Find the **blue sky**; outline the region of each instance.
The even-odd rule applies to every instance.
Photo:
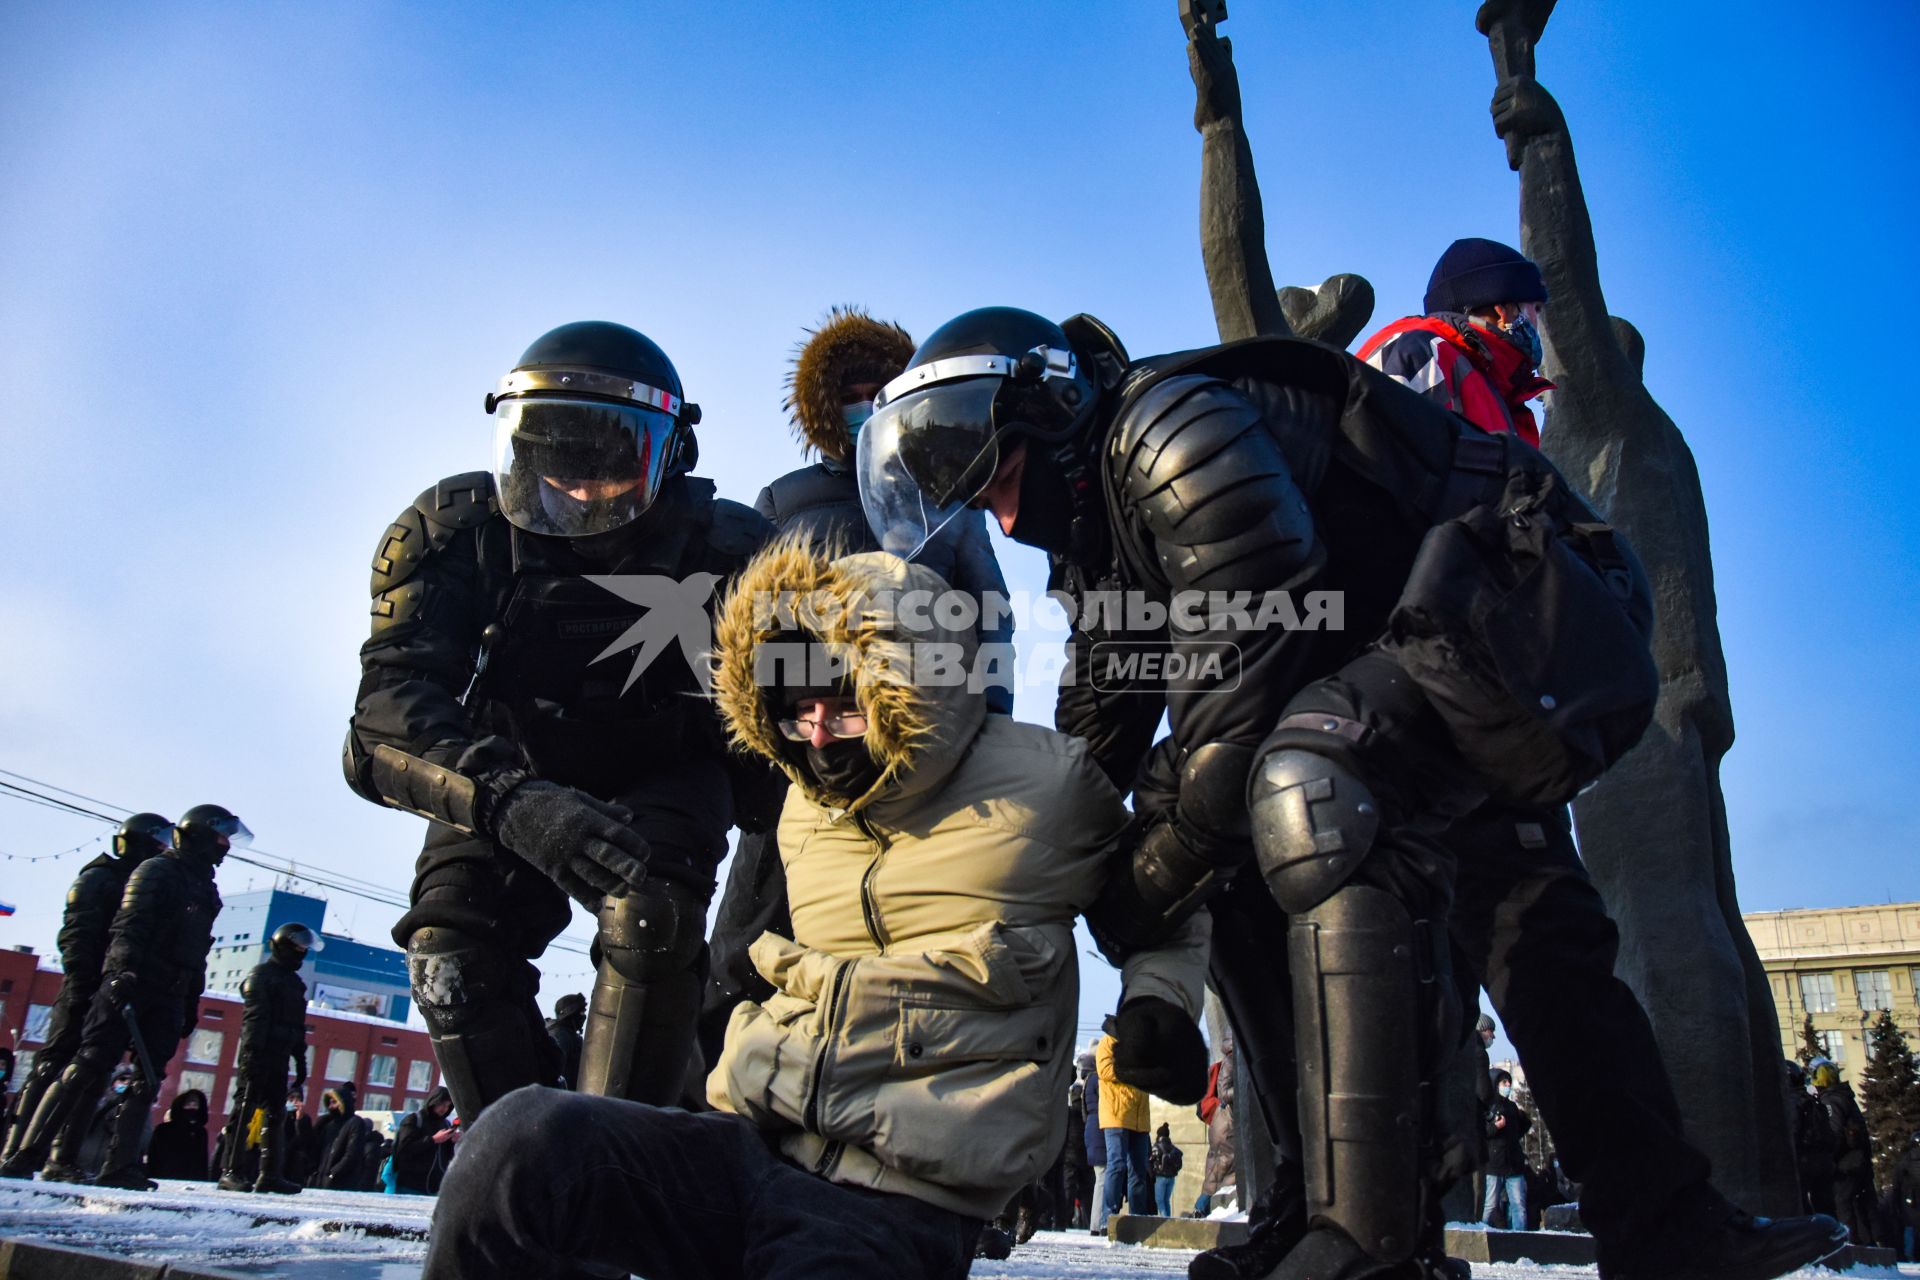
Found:
[[[211,799],[240,811],[266,848],[400,888],[409,877],[420,823],[360,802],[341,785],[337,759],[365,632],[367,558],[388,519],[438,477],[487,465],[490,434],[480,399],[533,336],[570,319],[618,319],[659,340],[704,411],[702,471],[740,501],[797,460],[778,404],[790,345],[831,302],[858,301],[922,334],[953,313],[990,302],[1102,316],[1138,354],[1200,344],[1213,333],[1196,237],[1199,146],[1174,0],[1117,4],[396,6],[7,6],[0,14],[9,90],[0,99],[0,343],[14,388],[0,446],[9,485],[0,596],[0,766],[123,804],[172,812]],[[1724,770],[1736,866],[1749,910],[1920,898],[1913,872],[1919,514],[1907,496],[1920,469],[1901,358],[1916,270],[1916,10],[1901,2],[1826,12],[1773,4],[1563,4],[1540,48],[1540,76],[1569,116],[1594,218],[1609,303],[1647,335],[1647,383],[1693,444],[1707,494],[1739,739]],[[1515,185],[1487,119],[1493,72],[1471,5],[1242,3],[1230,19],[1278,279],[1296,284],[1357,270],[1376,285],[1379,323],[1415,310],[1434,256],[1458,235],[1515,239]],[[74,858],[0,863],[1,941],[50,948]],[[90,839],[98,825],[14,802],[0,805],[0,851],[39,856]],[[394,913],[336,896],[328,925],[378,939]],[[558,956],[545,994],[585,987],[584,959]],[[1039,589],[1038,553],[1005,548],[1013,585]],[[1028,690],[1021,714],[1047,719],[1046,691]],[[228,892],[266,877],[229,866]]]

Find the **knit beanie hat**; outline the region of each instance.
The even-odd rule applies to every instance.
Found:
[[[1467,312],[1502,302],[1546,301],[1547,293],[1539,268],[1516,250],[1498,242],[1480,238],[1458,239],[1442,254],[1430,278],[1423,305],[1427,314],[1442,312]]]

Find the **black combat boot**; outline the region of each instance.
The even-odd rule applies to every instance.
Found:
[[[284,1177],[284,1171],[288,1125],[284,1114],[269,1113],[263,1124],[258,1176],[252,1187],[255,1192],[288,1195],[300,1193],[303,1189],[300,1184]]]
[[[1674,1198],[1671,1210],[1648,1230],[1619,1245],[1605,1240],[1598,1247],[1601,1280],[1768,1280],[1833,1256],[1848,1245],[1848,1232],[1835,1218],[1822,1214],[1772,1219],[1748,1215],[1705,1184]]]
[[[1284,1213],[1275,1208],[1281,1197],[1262,1197],[1250,1213],[1250,1237],[1243,1243],[1220,1246],[1202,1253],[1189,1261],[1188,1280],[1259,1280],[1269,1274],[1301,1239],[1305,1232],[1304,1210],[1300,1202],[1300,1190],[1296,1182],[1290,1194],[1284,1198],[1288,1208]]]

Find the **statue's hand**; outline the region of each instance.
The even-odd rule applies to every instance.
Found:
[[[1537,81],[1526,77],[1515,77],[1501,84],[1494,95],[1491,108],[1496,134],[1506,141],[1510,167],[1518,171],[1524,144],[1531,139],[1564,131],[1564,117],[1555,100]]]
[[[1516,23],[1531,43],[1538,43],[1557,0],[1485,0],[1476,14],[1476,28],[1483,35],[1491,35],[1495,24]]]
[[[1242,107],[1236,69],[1233,63],[1230,38],[1219,38],[1210,24],[1194,28],[1188,44],[1190,70],[1197,92],[1194,122],[1196,129],[1204,132],[1210,125],[1240,121]]]

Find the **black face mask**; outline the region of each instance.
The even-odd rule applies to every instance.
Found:
[[[803,768],[826,791],[850,801],[865,795],[879,779],[883,770],[867,751],[863,739],[850,739],[832,742],[823,748],[806,747]]]
[[[1076,513],[1075,494],[1063,468],[1063,459],[1056,449],[1030,440],[1020,482],[1018,514],[1009,535],[1015,541],[1053,553],[1065,553],[1073,550],[1073,524]]]

